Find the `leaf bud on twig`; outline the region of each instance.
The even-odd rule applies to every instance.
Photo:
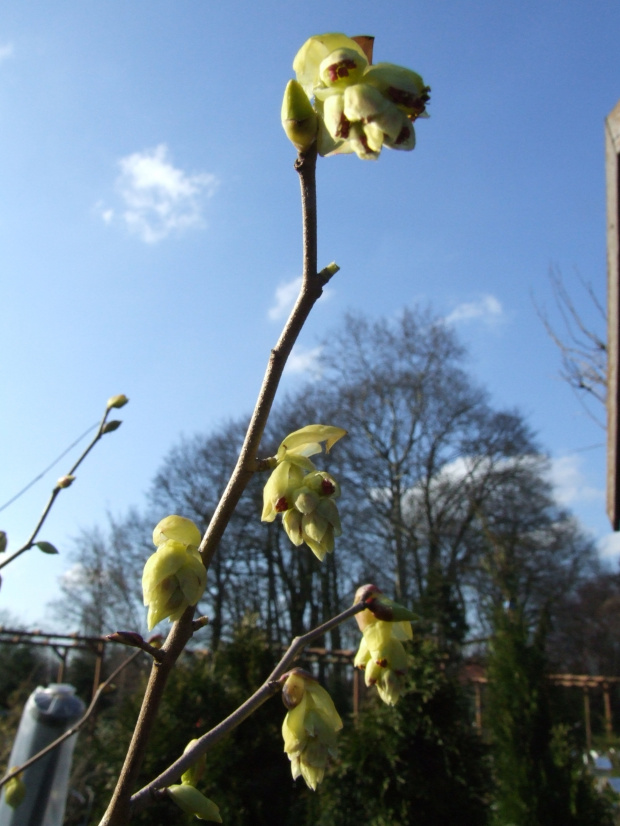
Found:
[[[111,396],[107,403],[106,409],[109,410],[113,408],[117,409],[122,407],[127,404],[129,400],[124,394]]]

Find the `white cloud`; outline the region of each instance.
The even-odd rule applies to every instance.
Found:
[[[285,368],[285,373],[304,373],[306,378],[315,380],[320,378],[322,373],[320,362],[320,358],[322,350],[321,345],[311,349],[306,349],[298,347],[294,348],[290,355]]]
[[[12,57],[14,53],[14,48],[12,43],[6,43],[4,44],[0,44],[0,63]]]
[[[582,462],[580,456],[569,455],[551,459],[549,477],[553,485],[556,498],[559,504],[565,506],[572,506],[576,504],[597,500],[603,500],[604,496],[603,491],[586,484],[584,475],[581,468]]]
[[[294,304],[300,289],[302,282],[301,276],[295,278],[290,281],[282,283],[276,288],[274,299],[274,303],[268,311],[268,315],[269,319],[274,321],[283,319],[287,317]]]
[[[495,297],[489,294],[481,296],[478,301],[461,303],[445,319],[447,323],[456,323],[477,320],[487,324],[495,324],[503,318],[503,308],[500,301]]]
[[[302,276],[293,278],[289,281],[280,283],[275,291],[273,304],[268,311],[268,318],[273,321],[283,320],[287,318],[294,305],[300,290],[302,283]],[[333,291],[328,287],[324,287],[321,298],[324,301],[332,296]]]
[[[602,558],[607,561],[612,561],[617,559],[620,555],[620,533],[609,533],[598,540],[597,544],[597,548],[601,557]]]
[[[203,226],[202,208],[204,199],[212,197],[218,185],[217,177],[209,173],[188,174],[172,164],[167,146],[161,143],[157,147],[128,155],[119,161],[120,174],[115,185],[123,203],[119,216],[131,232],[137,235],[146,243],[157,243],[172,233]],[[105,223],[111,223],[117,215],[115,210],[98,205],[100,214]]]

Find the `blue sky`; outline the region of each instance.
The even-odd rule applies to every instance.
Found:
[[[605,289],[604,119],[620,98],[620,7],[617,2],[404,0],[400,2],[239,2],[131,0],[23,3],[7,0],[0,16],[0,252],[2,264],[2,403],[0,504],[21,489],[99,416],[109,395],[124,393],[132,400],[121,412],[123,427],[100,445],[56,506],[41,537],[57,544],[58,558],[31,551],[4,570],[0,606],[49,629],[45,606],[71,561],[72,536],[140,504],[164,456],[181,435],[207,430],[251,408],[300,263],[299,194],[293,156],[278,117],[294,54],[308,36],[329,31],[375,35],[375,58],[418,70],[431,87],[430,119],[417,124],[418,145],[414,153],[384,152],[376,164],[344,156],[319,160],[319,267],[335,259],[342,268],[305,329],[284,385],[290,386],[311,371],[318,342],[351,309],[375,316],[395,316],[403,306],[430,305],[453,324],[470,350],[472,375],[488,387],[495,405],[521,408],[553,459],[558,494],[609,552],[609,531],[604,505],[604,435],[558,376],[559,356],[537,316],[532,297],[555,318],[547,273],[557,266],[579,296],[576,272],[589,281],[603,301]],[[13,549],[26,539],[57,477],[71,465],[71,455],[0,516]],[[597,319],[584,300],[583,314],[595,324]]]

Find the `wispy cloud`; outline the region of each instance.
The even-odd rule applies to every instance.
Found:
[[[608,561],[615,560],[620,556],[620,534],[616,533],[609,533],[598,540],[597,544],[597,548],[601,558]]]
[[[293,373],[298,374],[303,373],[307,379],[316,380],[320,378],[322,374],[320,359],[322,349],[321,345],[311,349],[306,349],[299,347],[295,347],[290,355],[285,368],[285,372],[289,374]]]
[[[12,43],[5,43],[0,45],[0,63],[10,58],[14,55],[14,47]]]
[[[471,302],[466,302],[456,306],[450,314],[445,319],[447,323],[457,323],[475,320],[481,321],[488,324],[494,324],[503,319],[504,315],[502,304],[497,298],[490,294],[486,294],[481,296],[479,300]]]
[[[213,196],[218,184],[217,178],[211,173],[202,173],[189,174],[172,164],[167,145],[161,144],[154,148],[131,154],[119,160],[120,174],[115,185],[122,202],[122,208],[118,212],[99,203],[98,210],[104,222],[110,224],[118,217],[124,222],[128,229],[146,243],[157,243],[171,234],[191,228],[204,227],[203,210],[204,200]]]
[[[573,455],[552,458],[550,466],[550,480],[553,485],[556,499],[560,505],[569,506],[604,499],[603,490],[587,485],[582,469],[582,463],[580,457]]]
[[[270,320],[280,320],[286,318],[293,306],[299,292],[302,282],[301,276],[293,279],[287,282],[281,283],[276,289],[273,304],[268,311],[268,316]]]
[[[302,282],[302,276],[293,278],[289,281],[280,283],[275,291],[272,305],[268,311],[268,318],[273,321],[283,320],[287,317],[293,307],[299,293]],[[322,301],[330,298],[333,292],[329,287],[324,287],[323,292],[321,297]]]

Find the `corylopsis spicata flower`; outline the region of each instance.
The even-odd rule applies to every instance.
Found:
[[[284,743],[284,749],[290,759],[293,779],[302,776],[308,786],[314,791],[323,778],[329,755],[336,756],[336,734],[342,727],[342,722],[327,691],[321,687],[311,675],[301,669],[294,669],[288,676],[282,690],[283,701],[288,709],[282,728]]]
[[[197,604],[203,593],[206,585],[206,570],[198,552],[201,536],[197,527],[191,520],[176,516],[168,516],[156,526],[153,535],[153,540],[158,549],[146,562],[142,579],[144,603],[148,608],[147,624],[149,631],[163,619],[168,618],[171,622],[179,619],[188,606]]]
[[[402,642],[412,639],[411,621],[418,619],[414,613],[389,599],[375,585],[364,585],[356,591],[355,602],[365,601],[368,606],[365,610],[355,616],[363,636],[353,666],[365,671],[365,682],[367,686],[376,685],[381,700],[390,706],[397,702],[404,687],[407,665],[407,655]]]
[[[313,105],[319,118],[317,142],[320,155],[329,155],[355,152],[361,159],[377,159],[383,146],[394,149],[411,150],[415,147],[415,133],[413,123],[417,118],[427,116],[426,108],[431,92],[418,74],[408,69],[389,63],[372,65],[360,41],[373,42],[371,38],[351,38],[338,32],[310,37],[295,56],[293,66],[298,82]]]
[[[306,543],[321,561],[326,553],[334,551],[334,537],[341,535],[341,526],[338,512],[334,499],[340,495],[340,486],[328,472],[318,471],[309,457],[322,451],[321,443],[325,443],[326,452],[347,432],[341,428],[317,424],[308,426],[290,434],[282,442],[275,456],[276,465],[264,487],[262,521],[273,522],[278,514],[282,514],[284,527],[291,541],[297,546]]]

